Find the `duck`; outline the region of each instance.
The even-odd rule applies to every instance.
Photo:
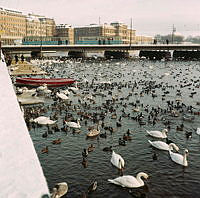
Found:
[[[103,151],[108,152],[112,152],[112,146],[108,147],[104,147],[103,150]]]
[[[158,155],[155,153],[153,153],[152,158],[153,160],[157,160],[158,159]]]
[[[90,193],[96,190],[97,188],[97,181],[93,181],[95,182],[92,182],[90,186],[88,188],[88,193]]]
[[[161,131],[150,131],[146,130],[146,131],[150,136],[158,138],[167,138],[166,132],[167,134],[168,130],[169,129],[164,129]]]
[[[186,149],[185,148],[184,153],[182,156],[181,154],[172,152],[173,148],[171,147],[169,151],[170,156],[172,161],[174,161],[176,163],[185,167],[188,166],[187,156],[189,152],[188,153],[188,149]]]
[[[86,168],[88,167],[88,160],[85,158],[83,158],[82,163],[83,167]]]
[[[187,139],[192,138],[192,132],[190,131],[191,132],[187,131],[186,130],[185,135]]]
[[[59,139],[53,140],[52,143],[55,144],[60,144],[62,141],[60,138]]]
[[[172,147],[177,151],[179,151],[179,149],[177,145],[173,143],[168,144],[162,141],[152,141],[148,140],[149,143],[154,147],[158,149],[163,150],[170,151],[168,150]]]
[[[121,155],[118,154],[113,151],[112,152],[111,163],[116,167],[121,170],[122,169],[123,169],[125,164],[124,160],[121,156]]]
[[[47,146],[41,150],[42,154],[47,153],[48,153],[48,146]]]
[[[88,155],[88,150],[84,148],[83,152],[82,153],[83,158],[86,158]]]
[[[130,175],[126,175],[118,177],[114,179],[108,179],[108,182],[118,185],[122,186],[123,187],[132,188],[136,188],[144,186],[144,181],[140,178],[143,177],[146,179],[148,178],[148,175],[146,173],[142,172],[141,172],[139,173],[138,173],[136,177]]]
[[[132,137],[130,135],[126,134],[123,135],[123,140],[127,141],[130,140],[128,141],[132,140]]]
[[[99,136],[102,138],[107,138],[107,136],[106,131],[105,133],[101,133]]]
[[[93,129],[95,128],[88,130],[90,131],[86,134],[87,136],[87,138],[97,137],[100,133],[99,125],[97,125],[97,129]]]
[[[79,128],[77,129],[81,128],[80,121],[79,123],[79,119],[78,118],[77,123],[75,122],[69,122],[65,121],[65,123],[68,127],[73,128]]]
[[[88,152],[90,152],[94,151],[95,148],[92,143],[88,148],[88,150],[87,148]]]
[[[61,182],[63,183],[57,183],[53,189],[53,191],[51,195],[51,198],[60,198],[67,193],[68,189],[68,184],[65,182]]]

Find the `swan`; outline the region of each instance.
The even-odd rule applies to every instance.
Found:
[[[196,132],[198,136],[199,134],[200,136],[200,128],[197,128]]]
[[[71,92],[67,89],[66,90],[62,90],[59,92],[66,94],[64,95],[69,95],[70,93]]]
[[[78,86],[77,85],[77,80],[74,84],[76,85],[73,87],[68,87],[68,89],[74,91],[74,92],[79,90]]]
[[[171,146],[169,152],[169,153],[172,160],[173,161],[178,164],[185,166],[188,166],[187,158],[188,152],[187,148],[186,150],[185,148],[184,153],[182,156],[181,154],[172,152],[173,148]]]
[[[50,125],[55,123],[57,121],[50,120],[50,118],[48,117],[42,116],[40,116],[34,119],[29,120],[31,121],[39,124],[48,125],[46,124]]]
[[[47,89],[47,84],[44,84],[38,87],[37,88],[36,90],[39,91],[45,91],[43,90]]]
[[[65,121],[65,124],[70,127],[73,128],[81,128],[81,126],[79,122],[79,121],[78,119],[76,124],[76,122],[69,122]]]
[[[144,183],[142,179],[140,178],[143,177],[146,179],[148,178],[148,175],[145,173],[143,172],[141,172],[137,174],[136,179],[134,176],[128,175],[118,177],[114,179],[108,179],[109,182],[114,184],[119,185],[123,187],[132,188],[137,188],[145,185],[144,184]]]
[[[158,138],[167,138],[166,132],[167,134],[168,130],[166,129],[161,130],[163,131],[150,131],[146,130],[146,131],[150,136]]]
[[[63,93],[60,93],[58,92],[57,91],[56,96],[64,100],[68,100],[70,98]]]
[[[66,194],[68,190],[68,186],[66,182],[61,182],[63,183],[57,183],[53,189],[53,191],[51,195],[51,198],[59,198]]]
[[[111,162],[112,164],[121,170],[123,168],[124,168],[125,163],[123,158],[118,154],[113,151],[112,153]]]
[[[149,140],[147,141],[154,147],[158,149],[163,150],[169,151],[169,150],[171,146],[177,151],[179,150],[178,146],[173,143],[168,144],[162,141],[153,141],[153,142]]]

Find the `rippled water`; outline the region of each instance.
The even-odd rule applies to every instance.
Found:
[[[80,106],[80,110],[69,107],[64,108],[60,111],[51,108],[48,112],[41,115],[52,115],[54,111],[58,111],[58,124],[61,129],[66,113],[71,113],[75,119],[80,117],[77,113],[78,111],[89,112],[105,112],[106,108],[94,109],[98,106],[101,107],[104,102],[114,96],[118,99],[113,106],[118,116],[122,115],[122,108],[126,114],[130,113],[130,117],[122,117],[122,127],[116,127],[116,120],[110,118],[113,113],[107,112],[104,122],[106,126],[111,126],[118,130],[112,134],[101,127],[102,132],[107,132],[107,139],[86,139],[86,134],[89,126],[97,125],[88,119],[88,123],[86,126],[84,120],[81,121],[81,133],[77,134],[73,134],[71,129],[67,132],[56,132],[53,134],[49,134],[47,138],[42,138],[42,135],[47,129],[46,125],[29,131],[32,138],[45,175],[50,189],[52,189],[55,183],[64,181],[68,183],[69,190],[66,196],[70,198],[79,197],[82,192],[86,191],[91,181],[97,180],[98,184],[97,190],[88,196],[92,198],[98,198],[107,197],[112,198],[127,197],[143,197],[156,198],[160,197],[181,198],[193,198],[200,197],[200,173],[199,169],[200,159],[200,139],[193,129],[200,126],[200,116],[196,115],[194,121],[190,122],[182,120],[182,114],[178,117],[173,117],[168,114],[160,113],[157,122],[154,126],[148,122],[148,113],[144,111],[144,106],[149,105],[149,109],[160,106],[163,109],[167,108],[166,100],[175,101],[176,98],[182,98],[182,100],[187,106],[191,105],[195,108],[194,111],[200,111],[200,106],[196,106],[196,102],[200,100],[199,88],[200,62],[172,62],[129,61],[105,61],[103,62],[86,62],[80,63],[70,62],[60,64],[56,63],[52,66],[57,69],[51,71],[57,76],[72,77],[81,81],[86,77],[89,81],[89,86],[94,78],[97,88],[94,92],[94,87],[80,85],[79,96],[71,94],[70,99],[72,103]],[[118,146],[114,147],[115,152],[120,154],[125,159],[125,166],[124,175],[135,175],[141,171],[147,173],[150,177],[145,181],[146,186],[140,189],[131,190],[110,184],[107,180],[118,177],[119,175],[118,170],[110,164],[111,153],[101,151],[105,146],[118,145],[118,139],[129,129],[131,131],[132,141],[127,142],[127,146]],[[168,135],[169,139],[173,140],[180,148],[181,154],[186,147],[189,151],[188,161],[189,166],[185,168],[175,163],[171,160],[167,151],[156,150],[149,145],[148,140],[158,140],[146,135],[146,130],[161,130],[166,127],[161,120],[163,116],[172,122]],[[140,96],[140,93],[145,86],[144,81],[155,81],[163,86],[171,85],[175,88],[165,88],[169,92],[162,101],[163,90],[159,87],[154,89],[157,97],[153,98],[151,94]],[[146,124],[141,126],[136,121],[131,118],[140,113],[133,112],[133,106],[129,103],[136,103],[136,99],[141,101],[137,103],[143,113]],[[95,104],[89,102],[91,107],[86,109],[78,103],[78,99],[83,100],[80,95],[84,95],[85,91],[94,95]],[[95,145],[95,151],[91,152],[88,157],[88,167],[84,168],[81,163],[82,161],[82,152],[83,148],[87,148],[91,143]],[[98,84],[103,81],[111,81],[111,83],[121,83],[121,90],[114,86],[113,89],[99,89]],[[53,145],[51,141],[61,137],[62,141],[61,145]],[[184,131],[176,131],[176,126],[181,124],[183,122],[185,127]],[[193,131],[192,139],[186,139],[185,131]],[[49,154],[41,154],[41,149],[49,145]],[[44,106],[48,105],[52,107],[53,101],[48,98]],[[153,161],[152,157],[153,153],[158,154],[158,159]],[[176,89],[181,90],[182,96],[176,96]],[[138,84],[138,88],[132,89],[135,80]],[[189,96],[192,91],[198,92],[192,97]],[[180,84],[185,85],[189,83],[193,84],[180,88]],[[110,90],[112,91],[112,95],[108,94]],[[126,97],[132,92],[132,96]],[[98,93],[104,94],[104,97]],[[191,114],[185,110],[185,113]]]

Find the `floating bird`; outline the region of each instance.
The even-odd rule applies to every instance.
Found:
[[[67,96],[63,93],[58,93],[57,91],[56,96],[64,100],[68,100],[70,98]]]
[[[55,144],[61,144],[62,140],[59,138],[60,139],[53,140],[52,143]]]
[[[198,136],[199,134],[200,136],[200,128],[197,128],[196,132]]]
[[[41,150],[42,154],[47,153],[48,153],[48,146],[47,146]]]
[[[31,121],[42,125],[51,125],[55,123],[57,121],[50,120],[50,118],[49,117],[41,116],[34,119],[29,120]]]
[[[154,147],[158,149],[163,150],[169,151],[169,150],[171,146],[177,151],[179,150],[178,146],[173,143],[168,144],[162,141],[152,141],[148,140],[149,143]]]
[[[88,193],[90,193],[96,190],[97,186],[97,181],[95,181],[92,183],[91,184],[88,188]]]
[[[61,182],[63,183],[57,183],[53,189],[53,191],[51,197],[52,198],[59,198],[66,194],[68,190],[68,186],[66,182]]]
[[[104,147],[103,150],[103,151],[108,152],[112,152],[112,146],[108,147]]]
[[[178,164],[182,165],[183,166],[188,166],[187,158],[188,152],[188,151],[186,148],[184,151],[184,155],[180,155],[182,154],[172,152],[172,146],[171,149],[169,151],[170,156],[172,160],[173,161]]]
[[[122,169],[124,168],[125,163],[123,158],[118,154],[113,151],[112,153],[111,162],[114,166],[121,170]]]
[[[114,179],[108,179],[109,182],[114,184],[119,185],[123,187],[132,188],[136,188],[144,186],[144,183],[142,179],[140,178],[143,177],[146,179],[148,178],[148,175],[146,173],[142,172],[141,172],[137,174],[136,178],[133,176],[128,175],[124,176],[121,176]]]
[[[150,136],[158,138],[167,138],[166,132],[167,134],[168,130],[167,129],[163,129],[160,133],[160,131],[150,131],[146,130],[146,131]]]
[[[95,148],[92,143],[88,148],[88,150],[87,148],[88,152],[90,152],[94,151]]]
[[[76,122],[69,122],[65,121],[65,124],[70,127],[73,128],[81,128],[81,126],[79,121],[78,119],[76,124]]]

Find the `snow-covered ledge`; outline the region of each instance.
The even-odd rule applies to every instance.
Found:
[[[0,59],[0,197],[5,198],[34,198],[49,197],[43,195],[49,195],[49,192],[46,180],[43,173],[41,166],[32,141],[24,121],[12,84],[5,62]]]

